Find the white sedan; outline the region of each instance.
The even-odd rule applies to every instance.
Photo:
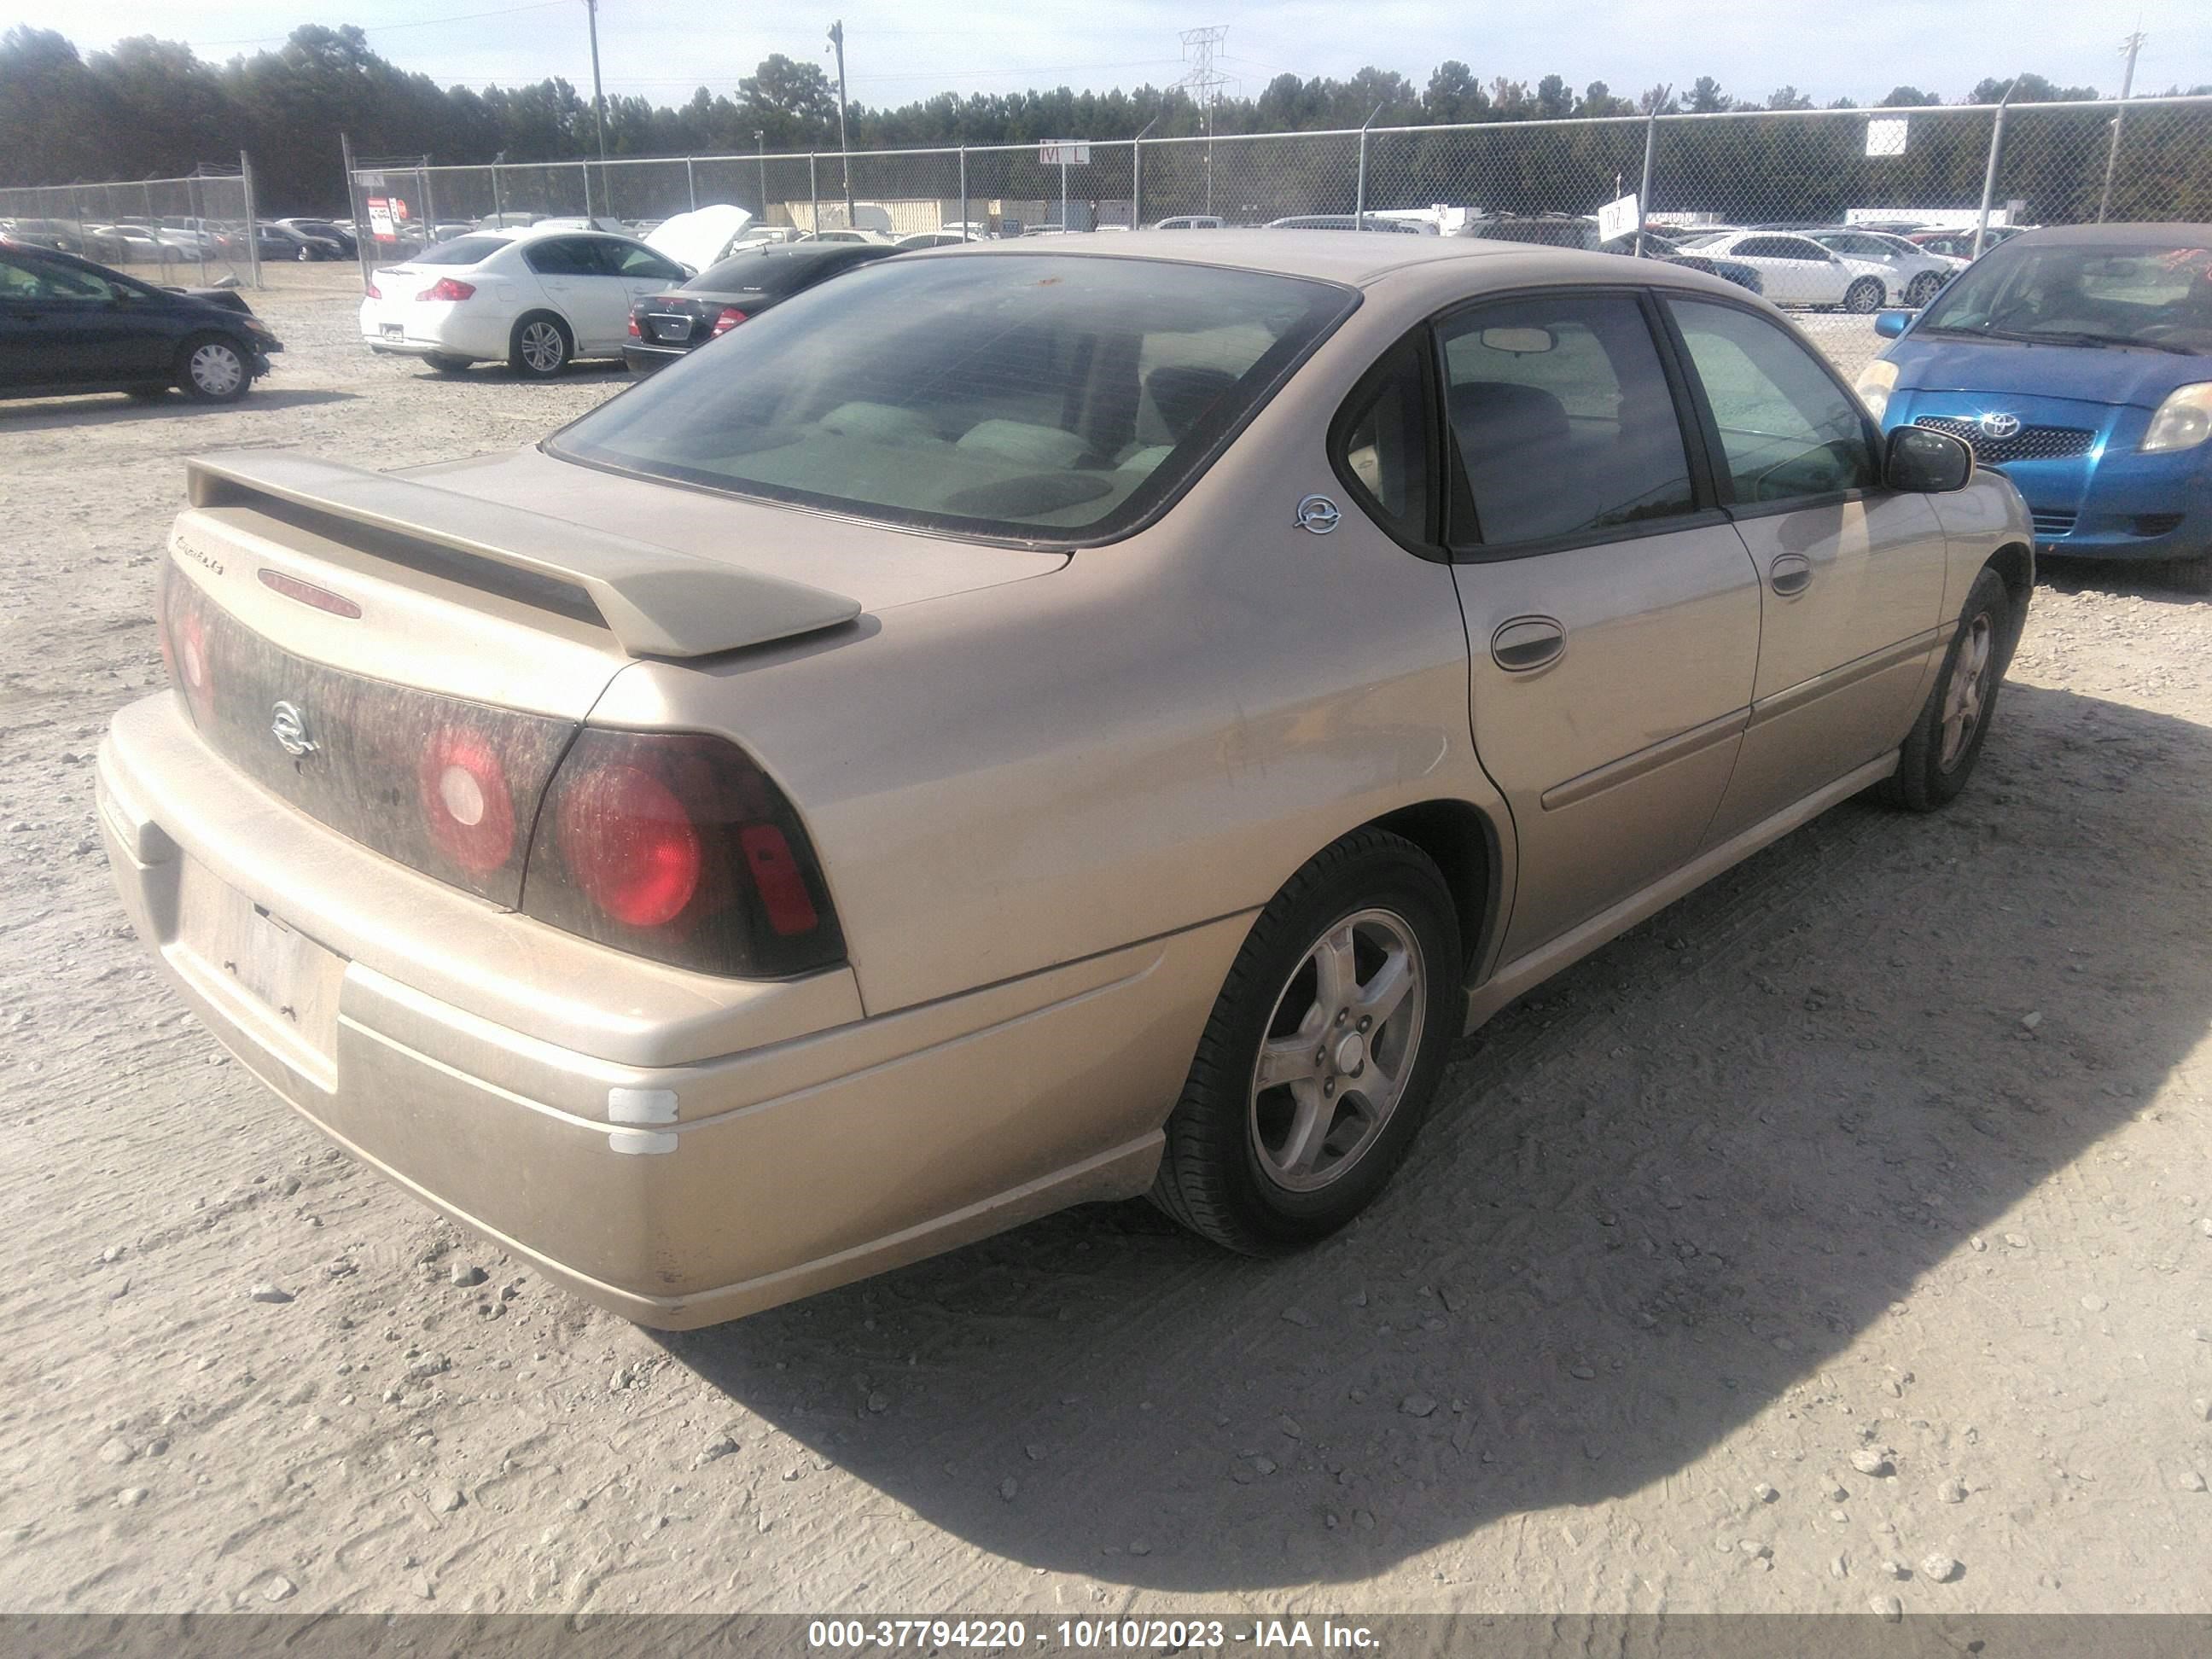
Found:
[[[363,341],[374,352],[418,356],[442,373],[458,373],[477,361],[507,362],[520,376],[542,379],[559,374],[575,358],[619,357],[628,338],[631,303],[694,275],[690,269],[629,237],[534,227],[525,229],[479,231],[434,246],[373,274],[361,306],[360,324]]]
[[[1886,304],[1923,308],[1967,262],[1917,246],[1899,236],[1850,228],[1808,233],[1809,238],[1840,258],[1857,275],[1876,276],[1883,282]]]
[[[1834,307],[1868,313],[1881,307],[1887,296],[1886,283],[1869,270],[1855,270],[1842,258],[1803,234],[1756,230],[1730,230],[1689,239],[1679,245],[1680,250],[1711,258],[1725,258],[1751,266],[1759,273],[1764,297],[1779,307]]]

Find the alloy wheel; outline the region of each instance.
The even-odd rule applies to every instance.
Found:
[[[524,360],[533,371],[541,374],[551,374],[562,367],[566,355],[566,345],[556,325],[548,321],[540,320],[526,325],[521,331],[520,343]]]
[[[1994,626],[1986,611],[1975,615],[1960,647],[1942,707],[1938,765],[1947,773],[1954,769],[1968,748],[1981,723],[1987,699],[1989,670],[1993,655]]]
[[[1370,908],[1335,922],[1306,952],[1278,996],[1254,1070],[1248,1114],[1249,1145],[1262,1174],[1274,1185],[1293,1191],[1315,1191],[1343,1176],[1372,1146],[1404,1097],[1420,1044],[1427,1001],[1422,951],[1411,924],[1391,910]]]

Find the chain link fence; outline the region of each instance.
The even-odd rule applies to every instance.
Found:
[[[365,271],[481,224],[588,216],[641,231],[696,206],[732,203],[788,235],[853,228],[892,240],[969,227],[984,236],[1111,229],[1194,218],[1240,227],[1315,216],[1464,234],[1502,216],[1591,221],[1602,205],[1634,194],[1652,225],[1791,227],[1909,222],[1930,227],[2076,223],[2097,220],[2212,220],[2212,96],[2106,101],[1840,111],[1741,112],[1027,145],[356,170],[351,185]]]
[[[204,170],[190,177],[50,186],[0,188],[0,231],[38,246],[54,247],[168,285],[230,283],[259,287],[259,248],[250,166],[234,171]]]

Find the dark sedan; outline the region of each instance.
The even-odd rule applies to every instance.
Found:
[[[720,261],[678,289],[639,300],[631,307],[624,361],[633,372],[649,374],[771,307],[832,276],[897,253],[895,247],[872,245],[814,242],[755,247]]]
[[[235,402],[269,367],[269,355],[283,349],[281,342],[233,290],[216,298],[156,287],[70,254],[0,237],[0,399],[122,391],[143,398],[159,397],[174,386],[198,403]]]

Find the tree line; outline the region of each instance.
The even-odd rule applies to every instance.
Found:
[[[361,156],[428,155],[441,165],[596,158],[601,135],[591,100],[563,78],[516,88],[445,86],[379,56],[359,27],[305,25],[279,47],[212,64],[183,45],[141,36],[87,56],[59,33],[19,25],[0,37],[0,185],[58,184],[173,175],[251,153],[265,212],[333,210],[345,202],[337,135],[348,132]],[[1762,98],[1738,99],[1708,76],[1673,94],[1657,87],[1630,98],[1595,80],[1577,92],[1558,74],[1531,82],[1480,76],[1465,62],[1441,63],[1421,86],[1397,72],[1367,67],[1346,79],[1279,75],[1256,94],[1201,106],[1183,87],[934,96],[895,107],[849,106],[847,123],[854,148],[1026,143],[1060,137],[1127,138],[1149,127],[1153,137],[1290,131],[1447,122],[1516,121],[1662,112],[1813,107],[1792,86]],[[605,141],[611,156],[834,149],[838,129],[835,85],[821,65],[775,54],[728,95],[701,89],[673,108],[634,95],[607,99]],[[2014,102],[2095,98],[2096,89],[2022,76]],[[1942,100],[1912,86],[1898,86],[1875,106],[1929,106]],[[1993,102],[2007,83],[1990,78],[1965,101]]]

